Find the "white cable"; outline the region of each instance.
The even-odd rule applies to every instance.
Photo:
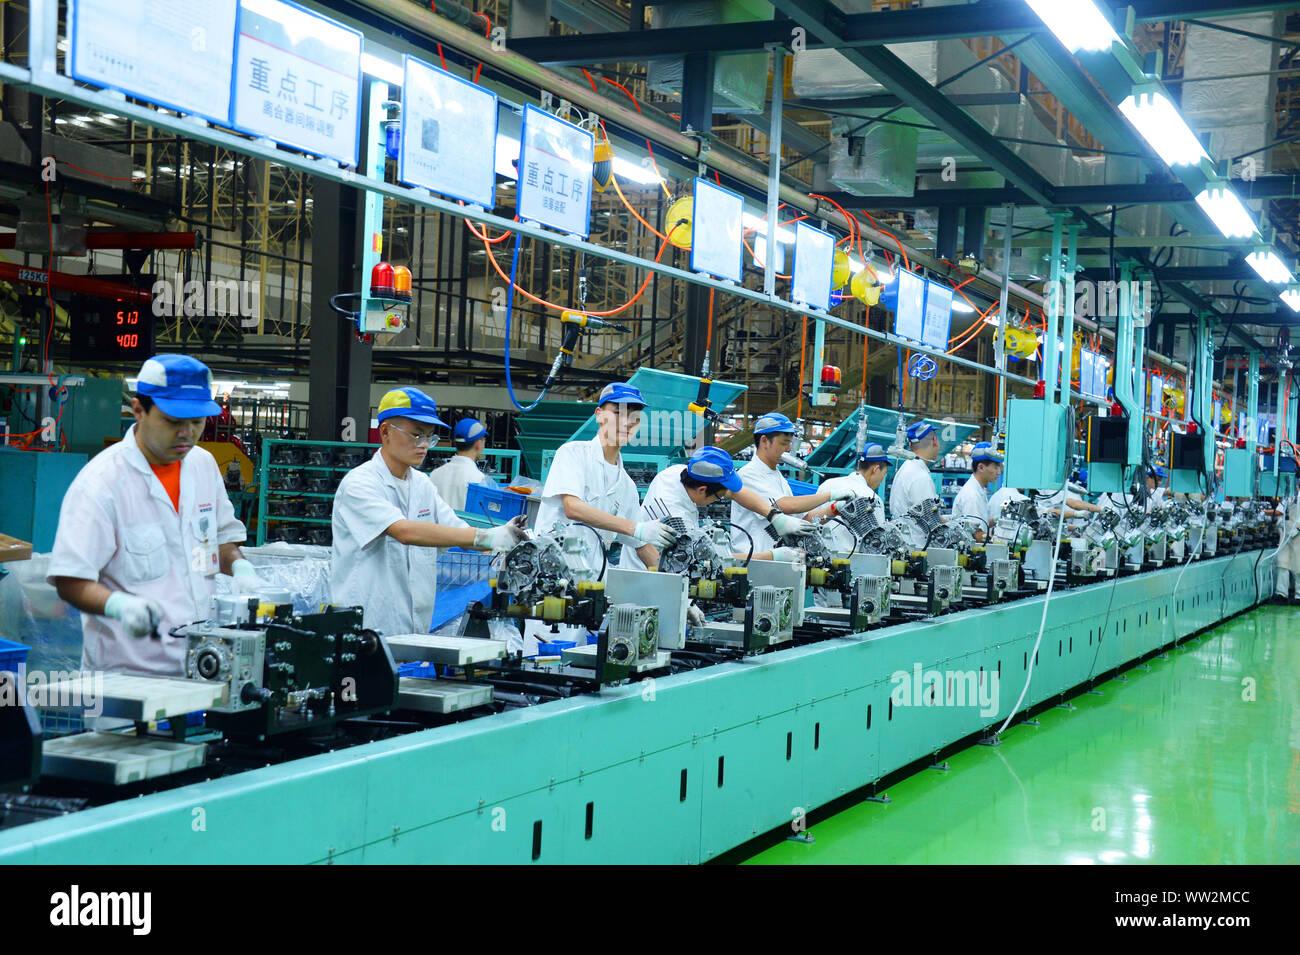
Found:
[[[1051,562],[1049,566],[1049,578],[1038,635],[1033,648],[1029,655],[1029,662],[1025,682],[1019,697],[1013,709],[995,735],[999,735],[1004,731],[1016,714],[1027,693],[1031,681],[1034,664],[1045,628],[1048,608],[1053,591],[1060,545],[1062,538],[1066,507],[1064,497],[1069,480],[1068,467],[1066,478],[1061,488],[1062,501],[1057,534]]]

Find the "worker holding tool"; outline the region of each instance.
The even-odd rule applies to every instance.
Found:
[[[61,598],[83,613],[83,669],[184,676],[186,641],[168,635],[173,628],[208,617],[217,573],[232,574],[235,592],[255,592],[264,586],[238,545],[246,539],[245,527],[236,517],[215,458],[196,444],[208,419],[222,410],[212,399],[212,374],[202,362],[184,355],[168,354],[147,359],[139,373],[131,408],[135,421],[123,439],[94,456],[75,478],[64,496],[47,576]]]
[[[456,511],[464,511],[469,486],[477,484],[496,488],[496,483],[478,467],[478,461],[482,458],[486,445],[487,430],[477,419],[466,417],[459,420],[453,430],[453,442],[456,454],[429,474],[440,496]]]
[[[685,465],[674,465],[657,474],[649,486],[640,509],[641,519],[667,522],[673,518],[680,519],[688,529],[700,527],[700,510],[720,500],[730,500],[760,515],[766,515],[770,508],[768,501],[752,489],[745,488],[729,454],[720,447],[707,446],[694,452]],[[751,553],[748,545],[735,551],[737,558],[792,561],[799,559],[802,553],[796,547],[780,547]],[[620,566],[643,571],[646,567],[635,552],[624,549]]]
[[[889,509],[892,519],[903,521],[907,526],[912,546],[925,547],[926,535],[916,523],[906,516],[915,505],[939,496],[930,472],[930,466],[939,454],[940,446],[936,428],[923,420],[908,427],[906,433],[910,450],[916,457],[904,461],[895,474],[889,496]]]
[[[505,552],[527,536],[521,517],[496,527],[472,529],[441,497],[429,476],[417,469],[437,439],[436,427],[445,427],[433,398],[418,389],[407,387],[388,391],[381,400],[377,416],[381,446],[369,460],[346,473],[335,492],[332,521],[333,545],[331,576],[332,601],[339,606],[362,606],[365,627],[390,635],[429,632],[436,596],[438,548],[456,547]]]
[[[750,461],[737,470],[745,489],[753,491],[769,504],[765,512],[755,511],[733,498],[731,512],[733,528],[731,543],[733,550],[748,550],[751,541],[755,551],[773,550],[779,538],[809,533],[814,529],[811,523],[796,516],[820,507],[834,500],[844,500],[854,495],[851,488],[841,487],[829,491],[821,489],[812,495],[794,495],[786,478],[777,468],[783,456],[789,454],[796,428],[793,422],[784,414],[773,412],[758,417],[754,426],[754,455]]]
[[[1279,518],[1279,543],[1275,567],[1275,581],[1274,596],[1275,602],[1294,603],[1300,598],[1300,554],[1300,499],[1294,494],[1286,500],[1278,502],[1273,511]],[[1292,595],[1293,583],[1296,594]]]
[[[596,409],[597,435],[589,440],[572,440],[557,448],[544,485],[536,525],[537,532],[545,536],[558,524],[570,520],[588,525],[596,531],[605,550],[618,540],[626,551],[633,550],[643,566],[657,566],[659,549],[674,541],[676,534],[661,521],[640,519],[640,500],[636,485],[624,469],[620,450],[631,441],[640,425],[645,400],[638,388],[618,381],[605,386],[600,393]],[[597,580],[604,562],[602,554],[583,551],[571,557],[585,568],[589,580]],[[530,619],[525,629],[525,651],[534,654],[536,639],[555,639],[546,626]],[[562,638],[583,646],[587,641],[587,632],[583,627],[561,626]]]
[[[954,520],[961,521],[972,531],[976,540],[983,543],[989,528],[994,522],[990,517],[988,502],[988,487],[1002,475],[1004,456],[988,442],[979,442],[974,446],[970,457],[972,474],[959,491],[953,502],[951,515]]]

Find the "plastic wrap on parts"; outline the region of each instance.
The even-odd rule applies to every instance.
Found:
[[[0,580],[0,637],[31,647],[27,660],[28,670],[51,671],[68,671],[78,669],[81,663],[83,639],[80,612],[60,599],[53,585],[45,581],[50,554],[34,554],[30,559],[0,564],[0,568],[8,572]]]
[[[296,544],[277,542],[258,547],[243,547],[243,553],[269,588],[287,590],[291,593],[295,613],[317,613],[324,604],[330,603],[330,587],[329,583],[331,548],[327,546]],[[233,578],[219,574],[214,581],[215,592],[221,595],[232,592]]]

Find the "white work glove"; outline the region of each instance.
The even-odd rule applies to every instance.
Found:
[[[104,615],[122,622],[130,636],[143,637],[155,632],[163,617],[163,610],[155,601],[122,592],[113,592],[106,601]]]
[[[688,625],[691,627],[703,627],[706,623],[706,618],[704,613],[696,605],[692,604],[688,606]]]
[[[778,514],[773,517],[771,522],[774,528],[781,537],[807,534],[813,532],[815,526],[810,522],[800,518],[785,514]]]
[[[265,586],[264,581],[258,576],[252,563],[244,557],[234,561],[231,570],[231,575],[235,583],[235,592],[249,592],[261,589]]]
[[[804,551],[799,548],[782,546],[774,548],[773,553],[773,560],[777,561],[792,562],[802,562],[804,559]]]
[[[676,532],[662,522],[655,521],[637,523],[633,536],[644,544],[651,544],[658,550],[662,550],[674,542],[678,536]]]
[[[830,496],[830,501],[840,501],[857,496],[857,494],[852,488],[841,486],[833,489],[828,492]]]
[[[511,550],[515,545],[527,538],[527,531],[524,525],[524,518],[520,516],[513,519],[506,524],[488,528],[478,529],[475,534],[474,546],[496,552],[503,552]]]

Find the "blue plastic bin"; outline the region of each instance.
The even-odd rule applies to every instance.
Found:
[[[426,662],[407,662],[399,665],[399,676],[435,680],[439,678],[437,664]]]
[[[26,661],[30,648],[26,645],[0,638],[0,671],[5,671],[17,673],[20,667]]]
[[[810,495],[818,493],[818,486],[812,483],[791,479],[787,479],[793,495],[796,496]]]
[[[563,650],[572,648],[576,646],[576,642],[563,640],[559,640],[548,642],[539,642],[538,647],[538,656],[560,656]]]
[[[480,484],[468,486],[464,511],[468,513],[482,515],[494,521],[503,522],[525,514],[529,496],[503,489]]]

